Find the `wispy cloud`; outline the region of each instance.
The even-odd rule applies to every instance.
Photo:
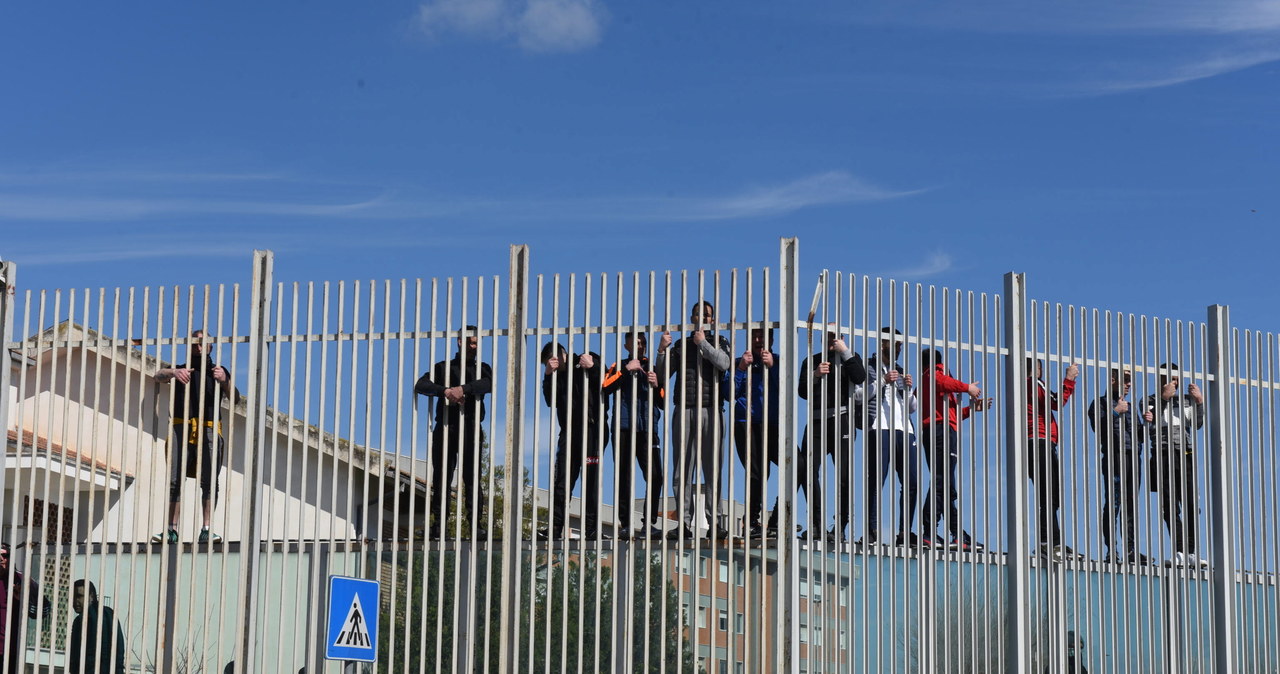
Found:
[[[856,14],[842,10],[851,22],[922,26],[931,28],[985,32],[1065,34],[1168,33],[1226,34],[1231,33],[1262,33],[1280,30],[1280,0],[1118,0],[974,0],[967,2],[884,3],[878,7],[859,8]]]
[[[935,251],[925,260],[915,266],[905,268],[890,272],[887,276],[897,279],[922,279],[937,276],[953,269],[953,261],[950,255],[941,251]]]
[[[433,38],[455,33],[469,38],[512,42],[526,51],[543,53],[581,51],[595,46],[601,41],[606,14],[602,5],[596,0],[430,0],[420,5],[415,16],[416,25],[425,34]]]
[[[757,188],[730,197],[693,200],[685,205],[688,211],[682,215],[687,219],[732,219],[781,215],[816,206],[850,203],[880,201],[918,194],[924,190],[896,191],[875,186],[844,171],[832,171],[798,179],[782,185]]]
[[[1109,94],[1173,86],[1239,71],[1280,59],[1280,48],[1261,50],[1251,50],[1240,53],[1221,53],[1190,62],[1173,64],[1162,67],[1136,66],[1131,69],[1139,72],[1109,79],[1104,78],[1079,85],[1077,93],[1090,94]]]
[[[286,189],[265,189],[260,185],[211,187],[202,181],[156,183],[141,173],[132,182],[114,174],[106,181],[83,180],[89,172],[75,172],[60,180],[52,175],[43,177],[40,189],[23,191],[0,176],[0,201],[0,221],[85,223],[191,219],[209,215],[379,221],[484,219],[493,222],[579,221],[676,222],[718,221],[781,216],[813,207],[881,201],[916,195],[924,190],[895,190],[881,187],[843,171],[828,171],[774,185],[757,186],[726,195],[671,197],[639,195],[596,196],[577,199],[533,199],[518,197],[482,197],[434,194],[428,189],[374,189],[327,180],[292,180]],[[333,193],[362,194],[377,193],[342,201],[326,198]]]

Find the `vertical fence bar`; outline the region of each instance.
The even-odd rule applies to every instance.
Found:
[[[501,603],[504,609],[499,619],[501,641],[498,660],[498,672],[509,673],[518,672],[521,629],[516,629],[521,607],[520,581],[522,546],[521,514],[523,498],[522,466],[524,411],[524,372],[526,357],[526,302],[528,294],[529,250],[527,245],[512,245],[510,251],[510,261],[508,281],[507,353],[505,398],[504,443],[505,471],[504,475],[505,509],[503,513],[503,539]]]
[[[778,507],[782,509],[781,524],[778,540],[779,567],[777,572],[781,610],[782,643],[775,651],[774,672],[798,672],[800,659],[798,649],[799,633],[796,620],[799,610],[797,591],[799,577],[797,563],[799,541],[791,532],[795,532],[795,495],[793,453],[789,448],[797,446],[797,407],[793,393],[797,388],[796,367],[790,364],[801,362],[795,331],[799,321],[798,299],[799,283],[799,242],[797,238],[783,238],[780,242],[779,309],[779,350],[782,363],[787,364],[781,372],[779,387],[786,394],[779,397],[780,447],[788,449],[779,453]]]
[[[0,358],[4,362],[0,362],[0,431],[5,433],[5,453],[7,453],[10,405],[9,398],[12,371],[10,350],[13,334],[13,309],[18,265],[11,261],[0,261],[0,352]],[[5,513],[6,501],[3,497],[6,489],[5,476],[6,470],[0,467],[0,530],[8,518]],[[9,583],[9,578],[0,578],[0,583]],[[20,430],[17,435],[20,447],[22,435]],[[0,622],[8,619],[4,616],[0,616]],[[19,357],[25,359],[25,353],[21,353]]]
[[[1006,567],[1005,670],[1006,674],[1027,674],[1030,655],[1030,606],[1026,600],[1029,596],[1028,561],[1030,553],[1027,522],[1027,504],[1026,455],[1022,450],[1027,440],[1026,393],[1026,279],[1024,274],[1009,272],[1004,277],[1004,347],[1006,351],[1004,391],[1005,429],[1005,480],[1008,499],[1006,526],[1008,563]]]
[[[263,530],[262,519],[258,511],[261,499],[265,454],[259,446],[266,434],[267,336],[270,324],[273,254],[269,251],[255,250],[253,261],[247,395],[244,447],[246,452],[244,503],[247,525],[241,538],[241,572],[242,578],[241,612],[238,618],[237,662],[240,671],[251,671],[255,653],[259,579],[257,579]]]
[[[1208,506],[1212,533],[1213,567],[1212,580],[1215,656],[1214,671],[1218,674],[1236,673],[1236,655],[1238,631],[1236,604],[1237,591],[1234,520],[1232,509],[1235,502],[1233,460],[1231,440],[1231,401],[1235,389],[1230,366],[1231,352],[1229,308],[1223,305],[1208,306],[1210,349],[1210,372],[1208,413],[1210,474]]]

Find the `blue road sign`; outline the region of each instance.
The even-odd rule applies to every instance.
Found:
[[[376,660],[378,614],[379,608],[379,583],[373,580],[336,576],[330,576],[325,659],[371,662]]]

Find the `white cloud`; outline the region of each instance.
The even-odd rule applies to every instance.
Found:
[[[523,49],[533,52],[572,52],[590,48],[599,43],[602,37],[605,12],[598,0],[430,0],[420,5],[416,17],[417,26],[426,34],[433,37],[454,33],[472,38],[512,41]]]
[[[831,171],[795,180],[780,186],[757,188],[732,197],[697,200],[689,205],[687,216],[691,219],[724,219],[781,215],[809,207],[845,203],[880,201],[918,194],[921,190],[909,191],[894,191],[874,186],[844,171]]]
[[[1171,86],[1231,73],[1280,59],[1280,49],[1274,49],[1230,54],[1218,54],[1193,62],[1177,64],[1163,68],[1144,68],[1142,75],[1100,80],[1080,87],[1083,93],[1094,94],[1109,94]]]
[[[860,23],[915,25],[941,29],[992,32],[1032,32],[1062,34],[1169,33],[1223,34],[1228,33],[1259,33],[1280,30],[1280,0],[1091,0],[974,0],[970,2],[943,2],[885,3],[878,9],[860,5],[856,13],[844,13],[850,20]]]
[[[949,271],[953,266],[953,261],[950,255],[941,251],[935,251],[929,255],[928,259],[915,266],[897,270],[890,273],[888,277],[899,279],[921,279],[936,276]]]

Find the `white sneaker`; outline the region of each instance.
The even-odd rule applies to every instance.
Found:
[[[1181,552],[1175,552],[1171,557],[1164,562],[1164,566],[1169,568],[1176,567],[1186,567],[1187,558],[1185,554]]]

